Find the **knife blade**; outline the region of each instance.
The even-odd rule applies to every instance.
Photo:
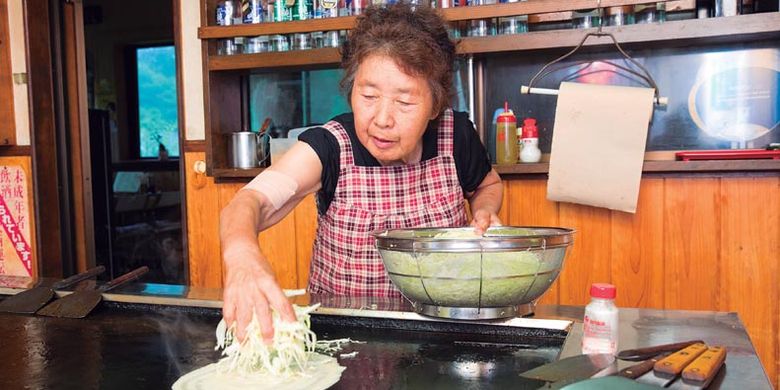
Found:
[[[621,360],[632,361],[643,361],[659,355],[666,352],[675,352],[694,344],[704,342],[701,340],[689,340],[689,341],[673,343],[627,350],[622,351],[617,354],[617,358]]]
[[[588,379],[581,381],[564,380],[557,382],[549,383],[539,389],[569,389],[576,384],[588,382],[581,387],[572,387],[576,389],[580,388],[584,389],[591,388],[597,389],[602,388],[607,388],[613,386],[616,388],[627,387],[628,382],[617,380],[611,380],[593,381],[598,376],[606,377],[611,376],[620,377],[632,380],[631,382],[638,384],[631,387],[639,389],[648,387],[644,384],[639,384],[633,380],[653,369],[655,363],[664,357],[670,354],[670,351],[637,364],[632,365],[617,372],[608,372],[608,367]],[[593,387],[589,387],[591,383]]]
[[[577,355],[559,360],[527,371],[520,374],[522,377],[550,382],[557,382],[566,380],[569,383],[589,378],[611,364],[615,359],[612,354],[591,354],[587,355]]]
[[[654,363],[653,371],[650,371],[636,379],[639,382],[658,386],[665,387],[675,380],[686,366],[707,349],[706,345],[702,343],[696,343],[672,354]]]

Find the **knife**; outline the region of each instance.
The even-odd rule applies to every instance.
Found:
[[[691,340],[689,341],[681,342],[641,348],[621,351],[617,354],[617,358],[621,360],[632,361],[643,361],[659,355],[666,352],[675,352],[694,344],[704,342],[701,340]]]
[[[676,389],[703,389],[708,387],[718,376],[719,372],[725,372],[724,364],[727,353],[725,347],[715,346],[710,347],[697,358],[682,371],[682,379],[676,381],[669,387]]]
[[[520,376],[527,378],[563,384],[563,382],[570,383],[589,378],[613,363],[615,359],[612,354],[590,354],[586,355],[578,355],[562,359],[527,371],[520,374]]]
[[[672,354],[654,363],[653,370],[637,378],[637,381],[662,387],[665,387],[675,380],[687,365],[707,350],[707,346],[702,343],[696,343]]]
[[[614,388],[619,389],[624,388],[628,389],[630,388],[641,389],[650,387],[654,387],[641,384],[633,380],[653,369],[655,363],[670,354],[672,352],[667,352],[660,355],[623,369],[618,372],[611,373],[601,378],[595,378],[596,375],[602,374],[606,369],[596,374],[590,379],[586,379],[582,381],[573,382],[570,380],[565,380],[548,384],[539,389],[605,389]],[[615,379],[605,379],[608,377],[622,377],[631,381]],[[575,385],[582,383],[581,387]]]

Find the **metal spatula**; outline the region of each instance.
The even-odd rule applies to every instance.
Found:
[[[72,318],[83,318],[93,310],[102,299],[102,293],[106,292],[120,286],[133,280],[148,272],[149,267],[143,266],[116,278],[94,290],[81,291],[77,291],[69,295],[57,300],[42,308],[36,313],[46,316]]]
[[[0,302],[0,312],[33,314],[50,301],[54,296],[54,290],[65,288],[84,280],[101,274],[106,269],[102,266],[96,267],[57,282],[50,286],[39,286],[19,293],[9,297]]]
[[[589,378],[598,372],[610,365],[615,359],[613,355],[609,354],[593,354],[589,355],[578,355],[562,359],[527,371],[519,374],[522,377],[551,382],[556,382],[556,386],[560,386]]]

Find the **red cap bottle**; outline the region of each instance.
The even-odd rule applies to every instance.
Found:
[[[591,297],[597,298],[608,299],[615,299],[616,295],[616,287],[613,285],[605,283],[593,283],[590,289],[590,293]]]
[[[532,118],[527,118],[523,120],[522,133],[522,138],[538,138],[538,130],[536,124],[536,119]]]

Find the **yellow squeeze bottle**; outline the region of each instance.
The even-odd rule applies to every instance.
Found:
[[[505,101],[503,113],[499,114],[496,121],[496,160],[497,164],[516,164],[518,160],[517,125],[516,118],[512,111],[508,107],[508,102]]]

